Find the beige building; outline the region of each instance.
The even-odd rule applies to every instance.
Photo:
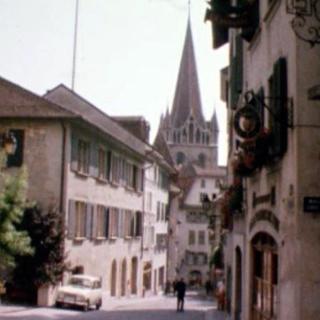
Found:
[[[1,128],[12,132],[17,140],[17,149],[15,154],[8,159],[8,170],[12,170],[23,165],[27,167],[29,175],[28,199],[36,202],[45,210],[51,207],[57,207],[64,216],[66,229],[65,251],[70,272],[91,274],[102,278],[103,289],[113,296],[142,295],[143,274],[142,249],[144,201],[144,171],[150,146],[136,137],[90,103],[61,84],[47,93],[44,97],[40,97],[4,79],[0,79],[0,114]],[[163,254],[153,262],[159,272],[165,278],[166,258]],[[166,186],[160,184],[161,193],[155,192],[155,198],[164,206],[168,200]],[[160,178],[163,168],[166,175],[169,166],[163,163],[160,154],[155,162]],[[157,229],[157,234],[166,234],[166,221]],[[140,133],[147,133],[146,127],[141,127]],[[159,283],[164,283],[159,274]]]
[[[312,27],[320,29],[319,6],[313,1],[248,1],[245,7],[240,2],[232,1],[233,7],[216,1],[205,16],[213,22],[214,45],[215,49],[226,42],[229,35],[230,53],[230,64],[227,78],[225,69],[222,73],[228,110],[229,132],[229,190],[225,193],[222,205],[229,232],[225,242],[225,259],[228,307],[232,319],[254,320],[258,319],[305,320],[319,319],[319,298],[320,294],[319,275],[320,256],[319,243],[320,221],[318,216],[320,212],[319,154],[320,132],[319,86],[320,64],[319,34],[311,32]]]

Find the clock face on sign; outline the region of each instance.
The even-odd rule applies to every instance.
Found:
[[[236,111],[236,113],[234,119],[234,128],[238,136],[245,139],[249,139],[253,138],[257,136],[261,129],[261,121],[259,115],[253,105],[248,104]]]

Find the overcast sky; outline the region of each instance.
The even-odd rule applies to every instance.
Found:
[[[150,122],[152,139],[157,131],[160,116],[172,103],[186,29],[188,13],[188,0],[80,0],[75,91],[110,115],[142,115]],[[0,0],[0,76],[41,95],[61,83],[71,87],[73,40],[76,0]],[[205,0],[191,0],[191,22],[197,61],[203,111],[208,120],[216,107],[221,131],[222,152],[220,156],[220,162],[225,163],[225,106],[220,100],[220,69],[228,64],[228,53],[226,47],[214,51],[211,46],[212,39],[210,25],[203,22],[206,5]]]

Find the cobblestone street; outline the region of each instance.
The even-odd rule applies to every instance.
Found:
[[[6,306],[0,306],[0,319],[21,320],[47,320],[51,319],[62,320],[100,320],[104,319],[111,320],[123,320],[127,319],[134,320],[156,320],[173,319],[196,320],[222,320],[227,319],[224,313],[217,311],[214,303],[208,299],[201,297],[192,291],[188,295],[185,304],[185,312],[176,312],[176,299],[172,296],[167,297],[161,296],[145,298],[117,299],[105,299],[102,307],[100,311],[90,311],[85,313],[81,311],[76,310],[49,308],[29,308]]]

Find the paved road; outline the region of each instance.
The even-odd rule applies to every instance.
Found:
[[[213,302],[200,297],[195,293],[189,293],[185,303],[185,312],[176,312],[176,299],[173,297],[166,297],[160,296],[147,298],[115,299],[104,299],[104,303],[100,311],[95,311],[83,312],[78,310],[74,310],[50,308],[20,308],[0,307],[0,319],[16,320],[95,320],[165,320],[169,319],[198,320],[222,320],[226,319],[223,313],[217,311]]]

